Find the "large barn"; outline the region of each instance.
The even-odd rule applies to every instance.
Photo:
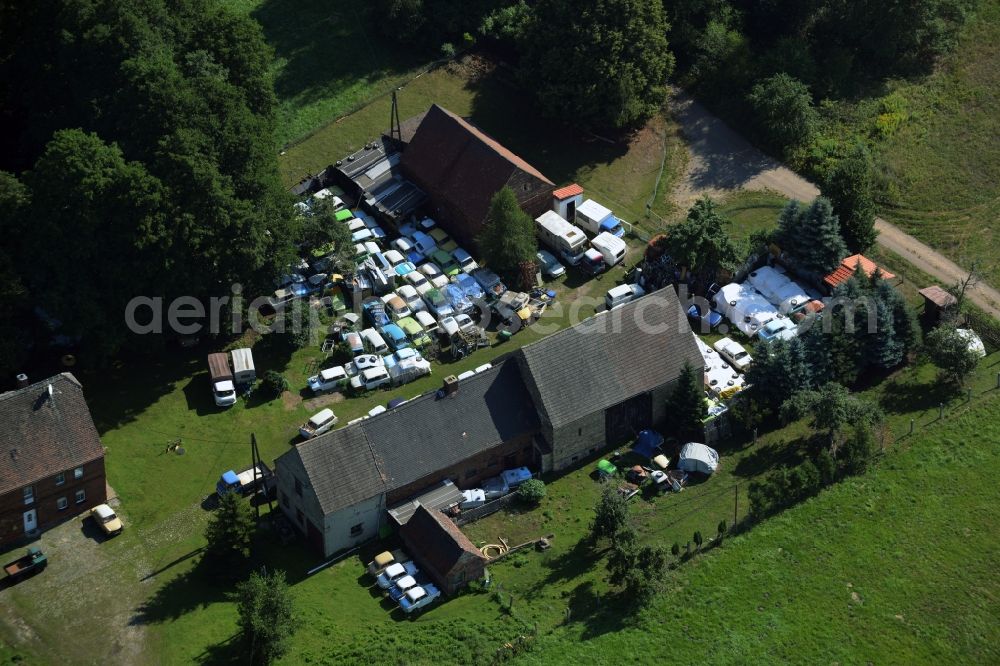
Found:
[[[533,218],[549,209],[555,184],[535,168],[463,118],[437,105],[432,105],[413,130],[414,121],[408,119],[404,140],[406,144],[400,165],[405,176],[429,196],[429,207],[438,223],[464,247],[476,247],[475,239],[484,224],[492,196],[506,185],[513,190],[521,207]]]
[[[381,531],[401,523],[399,514],[415,515],[406,501],[427,491],[426,497],[446,496],[460,488],[476,488],[483,479],[497,475],[504,469],[525,465],[542,472],[568,469],[586,456],[629,440],[641,429],[663,424],[667,399],[685,362],[701,367],[702,358],[675,292],[670,287],[555,334],[511,354],[491,369],[459,382],[454,394],[430,392],[384,413],[300,444],[276,460],[280,506],[288,518],[325,557],[376,537]],[[404,513],[393,508],[401,503],[408,507]]]

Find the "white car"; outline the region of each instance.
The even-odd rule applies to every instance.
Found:
[[[369,410],[368,415],[369,417],[373,417],[383,413],[387,411],[387,408],[383,405],[379,405]]]
[[[376,577],[376,581],[379,587],[383,589],[389,589],[394,582],[408,575],[413,577],[419,572],[416,566],[412,561],[407,561],[402,563],[396,562],[389,565]]]
[[[471,370],[460,373],[457,377],[458,380],[462,380],[470,378],[475,376],[475,372]]]
[[[299,428],[300,435],[305,439],[316,437],[329,431],[337,423],[338,419],[332,410],[328,408],[319,412],[313,416]]]
[[[745,371],[748,366],[752,363],[753,359],[742,345],[727,337],[714,343],[713,348],[736,369],[741,372]]]
[[[417,290],[411,285],[407,284],[398,288],[395,293],[403,300],[413,313],[426,310],[426,306]]]
[[[606,308],[610,310],[625,304],[641,297],[645,295],[645,290],[637,284],[624,284],[611,288],[606,295]]]
[[[440,331],[450,339],[453,336],[461,330],[455,318],[456,317],[448,316],[443,318],[438,322]]]
[[[449,279],[435,263],[431,262],[427,262],[418,267],[418,269],[434,287],[440,289],[449,283]]]
[[[406,257],[402,253],[395,249],[391,249],[384,252],[383,255],[390,265],[394,267],[407,261]]]
[[[412,311],[404,299],[397,294],[392,292],[385,295],[381,299],[385,305],[388,312],[393,322],[398,320],[412,315]]]
[[[452,254],[453,258],[458,264],[462,271],[468,274],[479,267],[478,264],[467,251],[461,248],[457,248]]]
[[[440,596],[440,591],[435,587],[430,584],[425,586],[417,586],[412,588],[406,592],[399,602],[400,608],[407,614],[411,614],[432,603]]]
[[[350,380],[351,388],[357,391],[364,390],[373,390],[392,382],[387,369],[383,366],[375,367],[364,370]]]
[[[385,363],[383,357],[376,354],[364,354],[357,357],[352,361],[346,364],[343,368],[347,376],[353,378],[365,370],[377,367],[384,367]]]
[[[423,295],[435,287],[427,280],[424,274],[418,271],[413,271],[406,274],[403,279],[411,286],[414,288],[419,295]]]
[[[465,333],[471,333],[477,327],[474,321],[468,314],[459,314],[454,316],[454,320],[460,330]]]
[[[339,388],[346,385],[348,379],[346,371],[342,366],[336,366],[335,367],[324,369],[317,375],[308,378],[308,387],[316,394]]]

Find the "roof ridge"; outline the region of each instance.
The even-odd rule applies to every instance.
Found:
[[[33,389],[45,384],[52,384],[60,380],[64,380],[72,384],[78,388],[82,389],[82,385],[70,372],[62,372],[44,379],[34,382],[26,386],[9,390],[0,394],[0,400],[8,399],[28,392]]]

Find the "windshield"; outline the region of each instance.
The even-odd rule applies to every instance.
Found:
[[[103,516],[102,522],[105,524],[109,523],[115,520],[116,516],[113,512],[108,515],[104,517]]]

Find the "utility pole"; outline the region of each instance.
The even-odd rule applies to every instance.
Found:
[[[272,503],[266,485],[266,480],[262,474],[263,468],[255,433],[251,433],[251,451],[253,471],[253,482],[255,490],[254,495],[260,492],[267,502],[269,510],[269,515],[273,510]],[[258,523],[260,518],[260,502],[256,502],[254,506]],[[260,481],[260,486],[257,485]]]
[[[393,89],[391,96],[392,104],[390,114],[390,126],[389,137],[401,141],[401,127],[399,117],[397,97],[397,91]]]

